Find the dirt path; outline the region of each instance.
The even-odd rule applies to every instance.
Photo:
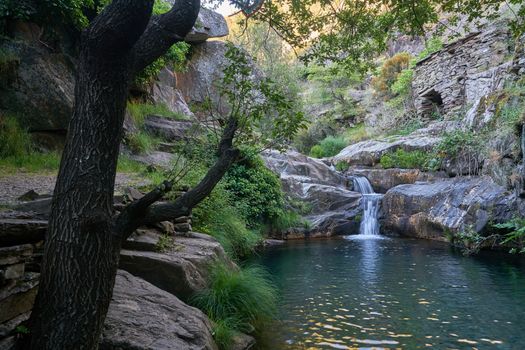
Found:
[[[56,180],[56,175],[30,174],[13,174],[4,176],[0,176],[0,205],[7,206],[20,202],[16,199],[28,191],[33,190],[41,195],[51,195],[53,192]],[[116,191],[119,192],[125,187],[138,187],[143,186],[149,183],[149,181],[142,178],[135,174],[130,174],[118,173],[116,179]]]

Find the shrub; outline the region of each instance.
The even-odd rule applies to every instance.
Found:
[[[168,67],[175,71],[183,71],[185,68],[186,57],[189,52],[190,45],[184,42],[179,42],[174,45],[162,56],[152,63],[136,76],[135,82],[140,85],[144,85],[150,83],[160,72],[164,67]]]
[[[127,106],[127,110],[132,118],[135,125],[139,128],[143,126],[144,122],[146,116],[151,115],[156,115],[165,117],[177,120],[184,120],[188,118],[181,114],[172,112],[166,105],[162,104],[156,104],[140,103],[130,102]]]
[[[391,87],[396,81],[400,73],[405,69],[409,68],[409,64],[411,60],[410,54],[405,52],[401,52],[393,56],[385,61],[381,67],[379,74],[372,79],[371,84],[375,91],[382,95],[389,95]]]
[[[12,116],[7,115],[3,116],[0,116],[0,157],[4,158],[7,157],[17,157],[25,155],[31,152],[31,142],[29,134],[25,130],[21,128],[16,118]]]
[[[198,231],[208,234],[216,238],[224,248],[227,254],[234,260],[238,260],[251,254],[260,243],[262,238],[257,232],[248,229],[246,223],[241,215],[238,214],[238,210],[235,208],[231,193],[226,190],[223,181],[213,190],[212,194],[203,201],[193,210],[194,222],[194,228]]]
[[[432,170],[432,162],[430,162],[434,159],[433,155],[423,151],[406,151],[402,149],[398,149],[393,153],[389,153],[385,154],[381,157],[380,162],[381,166],[386,169],[389,168],[415,169],[428,170]]]
[[[343,137],[328,136],[324,139],[317,145],[314,146],[310,151],[310,156],[317,158],[329,157],[338,154],[342,149],[346,147],[347,144]]]
[[[233,165],[229,170],[225,178],[226,190],[231,193],[235,206],[246,220],[249,227],[255,227],[257,224],[270,222],[278,218],[282,213],[284,205],[284,196],[281,187],[281,183],[277,175],[276,175],[265,166],[259,155],[247,155],[246,159],[240,163]]]
[[[441,141],[437,146],[437,150],[439,158],[448,160],[455,163],[460,167],[458,174],[463,174],[465,169],[460,168],[464,166],[468,166],[468,175],[474,175],[478,173],[483,157],[487,140],[485,140],[482,134],[467,130],[455,130],[444,135]]]
[[[125,141],[127,145],[133,153],[141,154],[150,152],[154,150],[157,146],[159,142],[158,139],[143,131],[140,131],[127,136]]]
[[[251,333],[261,330],[263,326],[273,319],[276,311],[277,295],[277,290],[270,281],[267,272],[259,266],[253,266],[245,267],[239,270],[222,263],[218,263],[212,267],[210,273],[209,288],[197,293],[190,302],[203,311],[215,322],[214,337],[221,349],[229,349],[234,335],[238,332]]]
[[[508,232],[505,236],[501,244],[510,244],[515,246],[510,249],[510,253],[516,253],[525,254],[525,218],[516,217],[504,223],[494,225],[495,228],[506,230]]]

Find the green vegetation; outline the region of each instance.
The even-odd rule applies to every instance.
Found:
[[[165,252],[173,248],[175,244],[172,236],[167,234],[162,234],[164,235],[160,236],[155,246],[156,251],[161,252]]]
[[[165,66],[175,71],[183,71],[185,68],[186,58],[190,49],[190,45],[184,42],[179,42],[171,47],[166,53],[147,67],[135,77],[135,82],[140,85],[149,84],[160,72]]]
[[[181,114],[175,113],[170,110],[166,105],[162,104],[154,104],[146,103],[130,102],[127,106],[127,110],[130,114],[136,126],[139,127],[143,126],[145,117],[151,115],[155,115],[169,118],[177,120],[185,120],[188,118]]]
[[[0,171],[6,173],[14,173],[22,171],[31,173],[40,172],[54,171],[58,170],[61,155],[56,152],[41,153],[34,150],[30,136],[19,124],[14,116],[5,115],[0,117]]]
[[[451,162],[455,163],[458,167],[458,174],[463,174],[474,175],[478,174],[480,167],[484,157],[486,140],[483,134],[468,130],[457,130],[445,134],[436,149],[439,159],[446,159]],[[462,167],[468,167],[465,169]]]
[[[386,169],[391,168],[413,169],[428,170],[432,170],[432,162],[434,158],[433,155],[427,152],[419,151],[406,151],[402,149],[398,149],[393,153],[387,153],[382,156],[380,160],[381,166]]]
[[[343,137],[337,137],[329,136],[324,139],[317,145],[313,146],[310,151],[310,156],[317,158],[329,157],[338,154],[341,150],[347,146],[347,143]]]
[[[267,223],[280,217],[283,212],[284,202],[284,198],[279,178],[265,166],[262,160],[258,155],[245,153],[244,160],[232,166],[229,170],[225,178],[226,188],[232,195],[235,199],[234,201],[239,214],[245,218],[249,227],[255,227],[261,223]]]
[[[500,244],[507,244],[513,246],[510,250],[510,253],[516,253],[525,254],[525,218],[516,217],[506,222],[493,225],[495,228],[502,229],[508,231],[505,235],[503,240]]]
[[[386,60],[383,64],[380,69],[379,74],[372,79],[371,84],[375,91],[379,94],[383,96],[389,96],[393,85],[397,80],[401,72],[409,67],[411,55],[405,52],[402,52],[397,54]]]
[[[125,144],[129,147],[132,152],[138,154],[147,153],[153,151],[158,145],[160,141],[159,139],[152,136],[144,131],[141,130],[126,136]]]
[[[266,324],[274,318],[276,310],[277,290],[270,281],[267,272],[258,266],[249,266],[241,269],[237,269],[224,263],[218,263],[211,268],[209,288],[196,294],[192,300],[192,304],[205,312],[215,324],[214,329],[214,338],[221,350],[226,350],[231,348],[233,338],[237,332],[250,333],[261,331]]]
[[[347,144],[352,144],[368,139],[370,136],[369,132],[368,132],[365,124],[363,123],[359,123],[352,127],[347,129],[344,133],[343,136]]]

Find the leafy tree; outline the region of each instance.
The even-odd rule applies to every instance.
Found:
[[[253,79],[248,56],[231,46],[226,56],[232,63],[225,67],[220,89],[230,112],[224,115],[214,115],[213,131],[217,141],[215,160],[204,177],[190,190],[173,201],[158,203],[174,185],[169,179],[142,198],[130,204],[116,216],[112,209],[115,178],[127,97],[130,85],[136,75],[160,57],[175,44],[182,41],[194,24],[200,8],[200,0],[179,0],[168,12],[152,16],[154,0],[114,0],[98,14],[82,33],[78,60],[74,110],[56,184],[43,258],[39,291],[31,318],[30,349],[96,349],[111,297],[122,243],[137,227],[186,215],[210,193],[239,155],[238,146],[246,143],[260,147],[281,146],[302,126],[302,115],[293,111],[293,102],[284,97],[270,80]]]

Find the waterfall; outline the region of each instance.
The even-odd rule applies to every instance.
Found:
[[[363,213],[360,226],[360,235],[369,236],[375,236],[379,235],[379,225],[378,218],[380,201],[382,196],[381,194],[376,194],[367,178],[363,176],[355,176],[352,178],[355,190],[361,193],[363,197],[362,199]]]

